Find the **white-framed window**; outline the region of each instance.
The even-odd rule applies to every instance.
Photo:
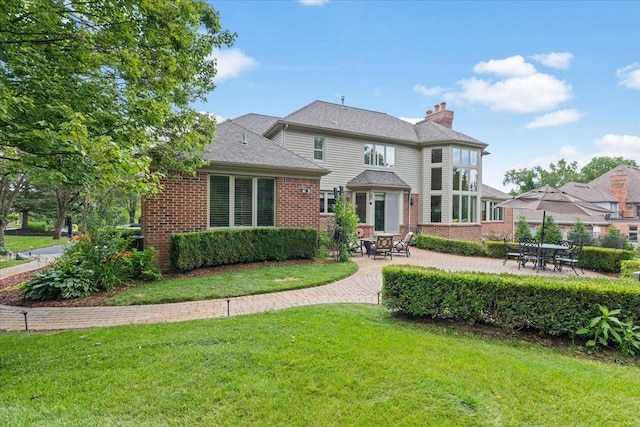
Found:
[[[334,207],[336,200],[335,196],[333,191],[329,192],[330,191],[320,191],[320,213],[334,213]]]
[[[318,136],[314,137],[314,159],[317,160],[325,160],[325,138],[323,137],[316,137]]]
[[[209,175],[209,228],[232,227],[248,227],[275,226],[275,178],[225,175]]]
[[[455,223],[474,223],[478,221],[477,208],[477,196],[467,195],[462,195],[454,194],[452,197],[452,221]]]
[[[628,230],[628,238],[630,242],[638,243],[638,226],[636,225],[629,225]]]
[[[366,165],[393,168],[395,167],[395,147],[382,144],[364,143],[364,164]]]
[[[486,200],[482,202],[482,206],[481,221],[490,221],[499,222],[503,221],[503,208],[495,206],[501,202],[493,201]]]

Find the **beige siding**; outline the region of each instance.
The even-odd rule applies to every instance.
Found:
[[[344,138],[318,133],[311,134],[294,131],[286,131],[285,148],[286,148],[332,171],[331,173],[323,177],[321,181],[321,188],[327,190],[337,186],[344,185],[366,169],[374,169],[394,172],[410,186],[413,192],[417,192],[420,187],[422,171],[418,149],[394,144],[385,144],[395,147],[395,168],[382,168],[364,165],[364,144],[369,141]],[[325,160],[313,160],[313,142],[315,136],[325,137]]]
[[[278,132],[270,139],[274,142],[279,145],[283,145],[283,132],[285,131],[282,131]]]

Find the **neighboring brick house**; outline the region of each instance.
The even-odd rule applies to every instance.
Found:
[[[449,238],[480,241],[482,233],[482,160],[487,144],[452,129],[453,115],[444,102],[427,111],[426,117],[415,125],[383,113],[320,101],[316,101],[282,118],[255,114],[248,114],[220,124],[213,142],[202,155],[209,163],[194,176],[163,180],[164,191],[156,197],[144,200],[142,226],[146,246],[158,247],[161,266],[167,264],[169,236],[173,233],[229,227],[260,226],[308,226],[321,228],[332,213],[336,190],[341,188],[356,205],[362,228],[370,235],[381,231],[400,236],[410,230]]]

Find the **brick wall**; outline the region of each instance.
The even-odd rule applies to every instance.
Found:
[[[610,188],[611,194],[619,200],[619,210],[623,218],[633,218],[634,214],[633,210],[633,206],[629,205],[626,203],[628,195],[628,177],[624,168],[619,168],[611,172],[610,179]]]
[[[319,209],[320,189],[320,179],[285,178],[279,177],[276,183],[276,226],[281,227],[312,227],[318,229],[320,226]]]
[[[478,224],[457,224],[453,225],[441,224],[418,224],[418,231],[424,234],[450,239],[481,242],[481,226]]]
[[[145,198],[142,204],[142,219],[141,230],[143,234],[145,247],[155,247],[158,251],[158,264],[163,269],[167,269],[169,262],[169,251],[170,235],[174,233],[201,231],[207,229],[207,186],[208,174],[199,172],[196,176],[181,175],[163,180],[163,190],[160,194]]]
[[[503,211],[503,221],[499,222],[481,222],[481,233],[484,239],[488,238],[486,237],[497,236],[505,237],[508,239],[512,239],[515,232],[514,223],[513,213],[513,209],[509,208],[505,208]]]
[[[155,247],[158,251],[158,263],[161,269],[167,269],[169,265],[169,253],[170,235],[176,233],[203,231],[208,229],[208,173],[200,172],[195,177],[184,175],[163,180],[163,191],[158,195],[144,199],[142,205],[142,230],[145,240],[145,247]],[[276,227],[319,227],[318,205],[319,195],[319,179],[280,178],[276,179]]]

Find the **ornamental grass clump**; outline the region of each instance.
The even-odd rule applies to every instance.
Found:
[[[154,265],[156,251],[152,248],[143,251],[131,250],[129,241],[113,233],[99,233],[80,235],[71,239],[62,256],[46,270],[40,272],[23,286],[23,298],[31,300],[41,300],[64,299],[86,296],[99,291],[110,291],[119,285],[131,280],[153,281],[161,278],[160,272]]]

